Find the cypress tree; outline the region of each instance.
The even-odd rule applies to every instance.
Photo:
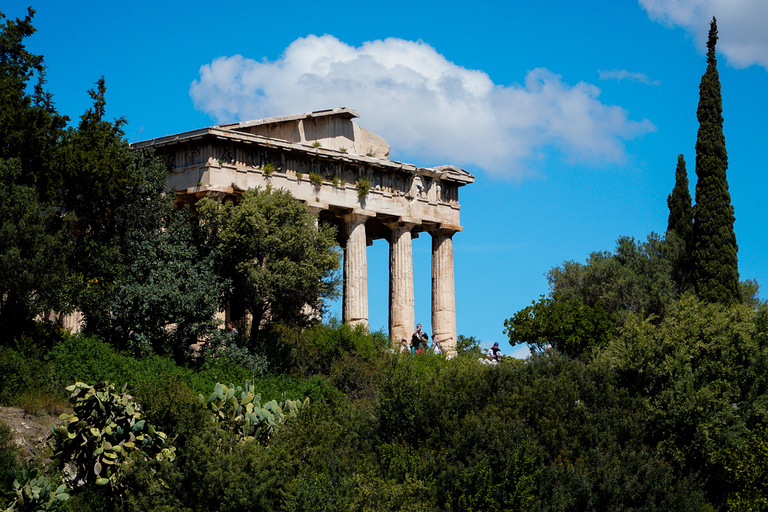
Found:
[[[684,156],[679,154],[675,177],[675,185],[672,192],[668,197],[667,202],[669,210],[668,224],[666,238],[673,253],[673,259],[674,265],[673,278],[679,292],[687,290],[690,284],[690,264],[691,242],[693,226],[693,211],[692,200],[689,189],[689,184]]]
[[[667,235],[673,232],[684,241],[689,241],[693,227],[693,213],[692,200],[689,189],[689,184],[684,156],[679,154],[675,177],[676,178],[675,185],[672,192],[668,197],[667,201],[669,212]]]
[[[693,284],[698,297],[707,302],[729,304],[740,302],[740,296],[736,238],[733,226],[735,219],[726,177],[727,159],[723,126],[721,91],[715,51],[717,36],[716,18],[712,19],[708,39],[707,68],[701,80],[697,117],[700,123],[696,143],[696,172],[698,180],[696,187],[696,204],[693,210],[692,252],[691,257]]]

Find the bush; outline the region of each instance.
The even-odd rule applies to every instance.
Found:
[[[0,405],[9,406],[13,406],[18,405],[18,398],[24,388],[25,390],[35,378],[35,366],[30,364],[28,360],[17,351],[11,348],[0,346],[0,373],[3,377],[0,380]]]
[[[349,354],[353,355],[361,360],[371,362],[377,360],[388,345],[389,341],[387,336],[380,331],[369,332],[365,326],[359,325],[354,328],[333,318],[328,324],[321,324],[305,329],[293,329],[283,328],[279,333],[284,343],[290,347],[292,359],[291,364],[298,373],[309,376],[319,374],[329,375],[334,362]]]
[[[0,401],[0,405],[13,406],[20,405],[21,396],[30,393],[38,397],[46,395],[51,395],[55,397],[61,394],[55,383],[49,378],[50,356],[50,347],[63,338],[63,331],[45,323],[35,323],[31,332],[16,339],[8,345],[0,344]]]
[[[7,476],[9,471],[17,467],[19,455],[12,437],[11,429],[4,423],[0,421],[0,489],[5,489],[7,483]]]

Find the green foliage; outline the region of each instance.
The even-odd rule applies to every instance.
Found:
[[[8,492],[6,497],[10,500],[10,506],[3,512],[30,512],[49,511],[56,512],[65,510],[63,503],[69,499],[66,485],[61,485],[53,490],[51,479],[45,475],[38,475],[38,469],[29,466],[18,471],[12,469],[9,477],[13,480],[12,491]]]
[[[627,323],[624,334],[614,339],[602,355],[608,363],[615,367],[621,383],[634,395],[643,398],[646,411],[645,425],[647,442],[658,449],[661,454],[678,465],[684,473],[692,475],[698,472],[707,476],[707,490],[711,499],[718,503],[731,486],[722,466],[728,452],[736,451],[747,435],[749,424],[765,421],[768,416],[765,395],[768,384],[768,332],[761,312],[743,305],[729,307],[701,302],[693,297],[684,297],[658,326],[636,318]]]
[[[30,8],[24,19],[9,20],[0,26],[0,124],[0,160],[17,159],[22,171],[17,184],[32,187],[38,191],[43,202],[51,200],[62,183],[57,169],[58,153],[68,118],[57,113],[50,93],[43,88],[46,82],[43,56],[30,53],[25,47],[24,40],[33,35],[36,29],[31,25],[35,10]],[[0,21],[6,17],[0,12]]]
[[[613,324],[600,299],[594,306],[585,305],[575,299],[567,301],[556,301],[542,296],[539,301],[520,311],[504,322],[505,332],[509,337],[511,345],[526,343],[543,351],[548,343],[559,351],[573,357],[591,354],[596,349],[605,345],[612,338]]]
[[[467,337],[462,335],[458,335],[457,344],[456,348],[458,353],[467,355],[473,357],[483,357],[482,349],[480,347],[480,340],[473,336]]]
[[[155,228],[129,233],[125,252],[128,263],[124,273],[117,281],[111,307],[113,342],[116,346],[131,347],[135,353],[171,355],[178,361],[183,360],[190,345],[203,338],[212,344],[221,333],[216,324],[215,315],[218,308],[218,299],[229,284],[214,273],[214,255],[202,251],[198,244],[194,226],[186,210],[173,211],[170,201]],[[165,178],[156,192],[159,198]]]
[[[388,337],[381,331],[370,332],[363,326],[350,327],[333,318],[328,324],[321,324],[305,329],[281,329],[279,337],[281,341],[275,343],[277,350],[282,348],[286,355],[283,360],[284,368],[305,376],[324,375],[328,377],[328,382],[340,390],[351,399],[372,398],[376,397],[378,383],[381,378],[380,366],[383,354],[389,342]]]
[[[332,408],[326,404],[317,404],[304,414],[278,437],[270,448],[273,456],[280,459],[283,489],[281,506],[290,511],[316,510],[337,511],[362,509],[367,510],[387,510],[383,503],[366,503],[360,496],[361,492],[371,493],[371,480],[377,476],[374,454],[374,431],[375,419],[365,410],[349,405],[342,405]],[[366,483],[370,486],[364,492],[360,487]],[[385,492],[384,488],[377,488],[378,492]]]
[[[94,384],[105,381],[129,384],[130,388],[153,382],[161,375],[168,377],[178,377],[188,384],[195,393],[207,393],[218,381],[243,381],[253,375],[253,368],[242,367],[224,354],[220,357],[208,356],[201,360],[197,369],[177,365],[171,358],[154,355],[136,358],[118,353],[111,345],[96,338],[77,334],[67,336],[51,350],[51,380],[62,385],[73,380]]]
[[[205,409],[198,399],[197,395],[179,375],[170,375],[162,374],[152,381],[140,383],[136,388],[134,394],[136,402],[141,404],[142,411],[145,419],[157,429],[171,434],[179,456],[183,456],[184,451],[193,438],[200,435],[207,430],[215,428],[210,412]]]
[[[560,455],[541,477],[540,494],[531,510],[588,511],[600,512],[608,510],[679,511],[705,511],[714,509],[704,500],[699,486],[692,478],[676,479],[671,465],[658,458],[646,448],[607,446],[600,445],[590,449],[575,459]]]
[[[735,449],[728,450],[726,462],[726,468],[733,478],[736,489],[727,496],[727,509],[735,512],[762,511],[768,510],[768,428],[762,425],[752,431],[744,444]]]
[[[675,176],[676,180],[672,193],[668,196],[667,203],[669,210],[667,236],[672,232],[676,233],[680,238],[686,242],[690,240],[690,236],[693,225],[693,209],[684,157],[681,153],[678,158]]]
[[[359,177],[356,182],[355,185],[357,189],[358,193],[358,197],[363,198],[368,194],[372,185],[371,181],[365,177]]]
[[[741,301],[737,257],[738,247],[733,226],[735,221],[734,209],[731,203],[726,174],[728,164],[723,127],[721,91],[715,49],[718,36],[716,20],[713,16],[707,44],[707,68],[701,80],[697,116],[699,123],[696,146],[696,205],[693,211],[692,254],[691,261],[693,282],[696,293],[702,300],[730,305]]]
[[[587,510],[606,510],[598,504],[612,503],[615,509],[630,509],[648,503],[647,510],[670,510],[665,505],[691,502],[691,510],[703,503],[702,493],[695,480],[680,478],[655,450],[643,447],[642,431],[643,403],[618,387],[610,366],[596,362],[588,365],[557,355],[533,355],[527,362],[489,367],[463,357],[448,361],[435,358],[403,358],[387,369],[377,405],[382,468],[385,476],[405,481],[423,481],[431,491],[431,501],[451,510],[576,510],[588,503]],[[420,359],[437,361],[435,366],[421,364]],[[623,484],[632,491],[623,494]]]
[[[5,160],[0,158],[0,329],[9,338],[19,335],[22,328],[30,328],[34,317],[48,308],[64,307],[60,291],[65,283],[66,269],[63,248],[65,241],[62,232],[54,230],[59,221],[57,213],[51,206],[39,202],[35,189],[30,186],[21,184],[23,174],[19,159]]]
[[[271,162],[267,162],[262,166],[262,170],[263,174],[267,177],[269,177],[277,170],[275,165]]]
[[[667,306],[678,296],[671,276],[673,256],[668,243],[652,232],[644,243],[629,237],[620,237],[614,254],[607,252],[592,252],[584,264],[568,261],[550,271],[548,277],[552,299],[559,302],[566,302],[573,299],[594,308],[599,301],[618,327],[629,313],[637,313],[646,316],[664,317]]]
[[[314,172],[310,172],[309,175],[309,180],[313,183],[318,186],[322,185],[322,180],[323,182],[322,176],[319,174]]]
[[[0,489],[4,489],[6,482],[6,476],[10,470],[14,469],[18,463],[18,452],[16,448],[10,428],[4,423],[0,421]]]
[[[674,257],[673,262],[673,279],[679,293],[689,290],[691,286],[691,252],[693,221],[693,209],[684,159],[682,153],[678,158],[675,185],[672,192],[668,197],[667,202],[669,210],[668,225],[665,239],[669,242]]]
[[[175,447],[167,447],[167,435],[143,419],[138,405],[133,402],[132,397],[124,392],[116,394],[114,385],[105,383],[93,387],[81,382],[66,388],[71,392],[70,399],[74,405],[74,414],[61,414],[62,423],[58,426],[51,425],[54,441],[54,458],[60,467],[70,464],[74,465],[74,484],[93,483],[97,485],[110,485],[113,489],[121,485],[121,479],[133,457],[150,458],[160,461],[165,460],[172,461],[175,457]]]
[[[29,365],[27,359],[14,348],[0,346],[0,373],[3,377],[0,381],[0,404],[6,406],[18,404],[18,397],[24,389],[35,380],[35,368]]]
[[[317,325],[304,329],[281,329],[280,338],[292,348],[292,358],[291,365],[302,375],[329,374],[333,363],[347,354],[354,355],[364,360],[373,361],[384,351],[388,343],[388,339],[384,333],[380,331],[369,332],[365,326],[352,326],[342,323],[335,318],[326,323]]]
[[[339,255],[336,249],[335,228],[325,225],[317,226],[306,205],[282,190],[268,190],[246,190],[239,204],[204,199],[198,203],[198,211],[210,232],[210,244],[217,253],[217,270],[220,276],[231,280],[233,287],[221,296],[223,301],[240,298],[253,317],[251,332],[252,340],[257,340],[270,322],[304,325],[316,322],[324,299],[335,296],[338,284]]]
[[[242,441],[256,441],[266,446],[270,440],[287,420],[296,417],[301,410],[308,407],[310,398],[305,398],[303,402],[299,400],[288,400],[284,394],[279,403],[275,400],[261,404],[261,395],[255,393],[253,384],[249,379],[243,387],[239,385],[236,389],[232,383],[228,386],[217,383],[213,391],[206,401],[202,394],[198,396],[199,400],[211,409],[220,425],[234,433]]]

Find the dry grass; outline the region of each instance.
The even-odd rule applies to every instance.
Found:
[[[71,411],[71,407],[67,400],[59,396],[38,392],[33,392],[29,391],[21,395],[19,399],[19,406],[26,414],[33,415],[49,414],[57,416],[63,413]]]

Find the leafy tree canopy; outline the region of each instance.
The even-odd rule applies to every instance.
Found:
[[[604,345],[612,337],[613,325],[600,300],[593,306],[586,305],[575,299],[564,301],[556,301],[542,296],[538,302],[533,302],[531,306],[517,312],[514,316],[504,322],[505,332],[509,337],[511,346],[524,343],[543,351],[549,343],[560,352],[574,357],[589,353],[594,349]]]
[[[338,284],[339,253],[336,247],[334,226],[316,225],[316,219],[309,213],[306,205],[292,197],[288,191],[267,189],[248,190],[243,193],[240,203],[222,202],[205,198],[198,203],[197,210],[210,232],[209,242],[217,254],[217,271],[221,277],[232,281],[232,288],[222,295],[222,301],[242,301],[253,318],[252,338],[256,339],[269,322],[304,325],[319,320],[323,305],[323,299],[332,297],[337,292]]]
[[[586,265],[570,260],[552,269],[547,276],[553,300],[565,302],[575,300],[593,308],[599,303],[618,325],[629,312],[645,315],[663,316],[669,303],[678,296],[671,277],[672,263],[669,243],[653,232],[644,243],[629,237],[621,237],[617,242],[615,253],[593,252],[587,259]]]

